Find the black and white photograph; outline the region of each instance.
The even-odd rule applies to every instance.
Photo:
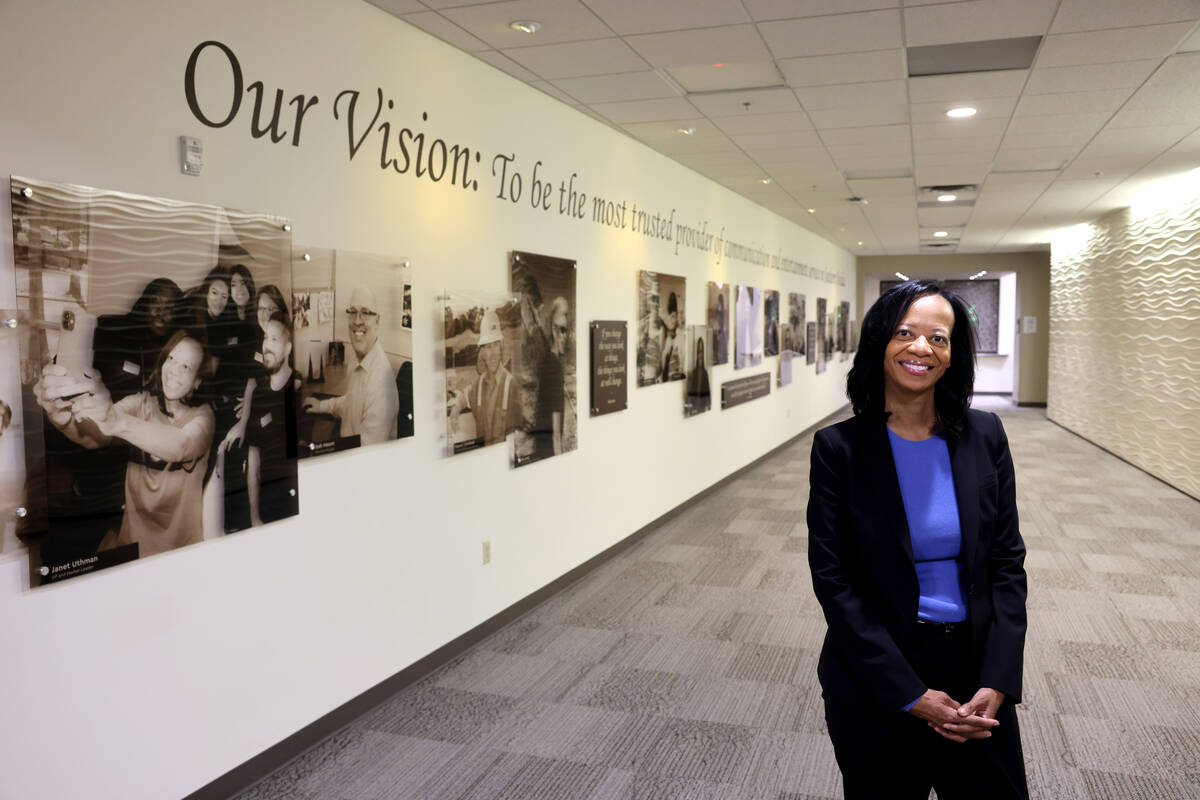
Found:
[[[816,362],[816,356],[818,348],[817,327],[816,322],[808,322],[806,325],[805,346],[806,354],[806,365],[814,365]]]
[[[300,291],[295,298],[297,309],[304,309],[309,324],[296,330],[302,386],[298,437],[299,453],[306,457],[388,442],[412,435],[412,344],[411,311],[405,315],[405,294],[411,291],[410,265],[401,257],[302,246],[293,260],[295,283]]]
[[[684,379],[685,319],[685,278],[643,270],[638,273],[638,331],[637,364],[638,386],[646,386]]]
[[[18,523],[21,519],[16,510],[24,507],[24,430],[20,374],[20,353],[17,328],[9,326],[6,321],[18,319],[17,310],[0,310],[0,364],[10,365],[0,372],[0,562],[25,551],[24,543],[18,536]]]
[[[684,411],[685,418],[710,410],[712,403],[710,383],[711,354],[713,350],[711,330],[705,325],[693,325],[687,327],[687,356]]]
[[[234,532],[297,513],[294,448],[285,440],[289,420],[294,427],[295,404],[272,394],[294,384],[289,361],[291,328],[284,299],[290,294],[290,236],[284,219],[217,207],[13,177],[14,258],[18,273],[25,438],[35,452],[27,452],[26,501],[36,525],[27,529],[34,583],[49,583]]]
[[[763,292],[761,288],[739,285],[736,290],[736,315],[735,370],[760,364],[763,357],[763,341],[764,325]]]
[[[792,361],[795,354],[792,350],[783,350],[778,361],[777,378],[777,384],[780,388],[792,384]],[[785,324],[779,325],[781,341],[784,337],[785,333],[791,330],[789,326]]]
[[[764,356],[774,356],[780,353],[780,334],[779,330],[780,318],[780,293],[776,290],[763,290],[764,322]]]
[[[711,363],[715,365],[729,363],[730,347],[731,287],[728,283],[709,281],[707,285],[707,326],[712,330],[713,348]]]
[[[512,296],[505,293],[456,293],[445,295],[442,310],[446,393],[446,426],[447,454],[453,455],[501,443],[513,432],[521,417],[520,398],[513,365],[513,354],[522,331],[520,309]]]
[[[805,302],[805,294],[788,293],[788,318],[781,328],[780,343],[782,350],[791,351],[794,357],[805,355],[806,351]]]
[[[842,301],[837,305],[837,310],[835,338],[835,348],[841,355],[840,360],[845,362],[849,348],[849,337],[848,333],[849,319],[849,311],[850,305],[849,301]]]
[[[577,446],[576,344],[576,263],[572,260],[522,252],[513,252],[510,264],[511,288],[518,306],[521,333],[516,338],[513,359],[513,373],[517,379],[521,414],[513,434],[512,465],[520,467],[574,450]]]

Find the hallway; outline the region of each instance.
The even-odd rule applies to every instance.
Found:
[[[694,798],[809,800],[841,797],[840,780],[826,736],[814,667],[825,626],[808,577],[804,516],[811,437],[804,437],[667,521],[636,544],[514,623],[241,794],[237,800],[376,800],[409,798],[591,800]],[[1200,794],[1200,504],[1048,421],[1041,409],[1017,409],[983,397],[1004,419],[1014,457],[1030,588],[1024,705],[1019,707],[1031,793],[1034,798],[1179,799]]]

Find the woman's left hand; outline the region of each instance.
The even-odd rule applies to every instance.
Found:
[[[1005,697],[1004,693],[994,689],[984,687],[979,689],[971,699],[957,709],[958,721],[944,724],[945,729],[963,735],[975,732],[981,729],[989,729],[996,726],[995,716]]]

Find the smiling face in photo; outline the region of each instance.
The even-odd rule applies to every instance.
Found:
[[[271,373],[275,373],[286,365],[291,346],[290,338],[284,324],[278,320],[271,320],[266,324],[264,335],[262,351],[264,367]]]
[[[352,293],[349,305],[346,310],[348,331],[351,345],[357,356],[361,359],[371,350],[378,338],[379,320],[378,308],[372,292],[364,287],[358,287]]]
[[[208,313],[214,319],[221,316],[225,309],[229,299],[229,289],[227,284],[222,280],[213,280],[209,285],[208,291],[206,296]]]
[[[931,391],[950,365],[951,347],[950,339],[955,317],[952,306],[944,297],[934,294],[917,298],[906,310],[885,349],[884,364],[885,390],[891,394],[901,393],[908,394]]]
[[[161,374],[163,395],[168,400],[182,400],[198,388],[200,383],[199,371],[203,358],[203,348],[195,339],[185,338],[177,342],[163,361]]]

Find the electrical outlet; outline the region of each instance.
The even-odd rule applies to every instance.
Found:
[[[482,563],[485,565],[490,563],[491,559],[491,543],[489,539],[482,542]]]

